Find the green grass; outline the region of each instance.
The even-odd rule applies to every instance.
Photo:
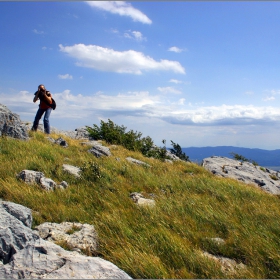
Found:
[[[98,233],[100,246],[98,255],[114,263],[134,278],[259,278],[280,278],[280,258],[279,254],[280,244],[280,197],[268,194],[253,186],[247,185],[234,180],[216,177],[196,164],[182,161],[171,164],[145,157],[140,153],[127,150],[120,146],[111,147],[112,157],[96,158],[88,152],[89,147],[80,145],[80,141],[64,137],[70,146],[65,148],[49,142],[41,132],[34,133],[30,132],[31,140],[23,141],[4,137],[0,137],[0,197],[6,200],[21,204],[33,209],[33,227],[46,221],[59,223],[64,221],[94,224]],[[63,179],[70,185],[67,189],[48,192],[35,185],[27,185],[16,177],[24,169],[39,170],[59,184]],[[217,263],[201,255],[202,250],[212,254],[233,259],[246,265],[246,270],[233,273],[225,273]],[[141,192],[147,199],[154,195],[157,205],[152,208],[141,208],[134,204],[129,197],[130,192]],[[63,163],[84,167],[82,178],[78,179],[62,170]],[[124,160],[129,156],[145,162],[152,167],[139,166]],[[218,245],[210,239],[217,237],[223,238],[226,243]],[[50,135],[56,139],[60,135]]]

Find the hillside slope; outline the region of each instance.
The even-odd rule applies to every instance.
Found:
[[[94,224],[99,236],[99,256],[113,263],[134,278],[264,278],[280,278],[279,238],[280,234],[280,212],[279,197],[268,194],[251,185],[246,185],[232,179],[219,178],[194,163],[179,161],[171,163],[144,157],[141,153],[127,150],[120,146],[109,146],[112,156],[97,158],[88,151],[89,147],[81,144],[82,140],[76,140],[63,136],[69,147],[63,147],[51,142],[40,132],[29,132],[30,140],[23,141],[5,137],[0,137],[0,197],[5,200],[21,204],[33,210],[33,227],[47,221],[59,223],[65,221]],[[63,190],[45,191],[37,185],[28,185],[16,177],[24,169],[40,171],[56,182],[67,181],[69,187]],[[129,197],[132,192],[138,192],[147,198],[154,198],[155,207],[139,207]],[[82,178],[78,178],[63,171],[62,167],[65,163],[83,168]],[[140,160],[148,164],[143,166],[126,161],[127,156]],[[54,140],[61,135],[51,134]]]

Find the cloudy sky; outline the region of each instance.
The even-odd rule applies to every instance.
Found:
[[[87,125],[91,126],[110,119],[115,123],[151,137],[157,145],[162,146],[162,139],[166,140],[169,147],[170,139],[184,147],[194,147],[229,145],[252,148],[280,149],[280,13],[280,2],[219,1],[183,2],[163,1],[125,2],[119,1],[19,2],[0,2],[0,102],[19,115],[23,121],[33,121],[38,105],[32,102],[33,96],[39,84],[44,84],[52,93],[58,108],[51,113],[51,125],[61,129],[70,130]]]

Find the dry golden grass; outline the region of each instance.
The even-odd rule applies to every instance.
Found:
[[[29,142],[2,137],[0,141],[0,195],[2,199],[22,204],[33,210],[34,226],[46,221],[53,222],[71,221],[93,224],[98,232],[100,243],[100,256],[112,262],[135,278],[280,278],[280,258],[279,254],[280,244],[280,212],[279,197],[265,193],[253,186],[243,184],[231,179],[217,178],[195,163],[181,162],[168,163],[144,157],[141,153],[129,151],[120,146],[110,146],[112,157],[98,158],[87,152],[89,147],[81,145],[79,140],[74,140],[63,136],[70,146],[66,148],[50,143],[41,132],[31,133]],[[16,178],[23,169],[39,170],[58,183],[64,180],[70,184],[66,190],[45,191],[36,185],[28,185]],[[221,265],[201,255],[203,251],[235,260],[246,265],[246,270],[230,273],[222,272]],[[140,192],[147,198],[154,197],[157,205],[153,208],[139,208],[129,197],[130,192]],[[86,162],[90,166],[95,166],[99,170],[87,168],[80,180],[62,171],[62,163],[82,167]],[[152,167],[139,166],[128,162],[125,158],[130,156],[145,162]],[[221,237],[226,241],[223,245],[218,245],[209,238]],[[50,135],[56,139],[60,135]]]

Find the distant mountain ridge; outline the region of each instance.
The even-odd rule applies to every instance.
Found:
[[[182,148],[182,151],[189,157],[191,161],[200,163],[203,159],[208,157],[215,156],[222,156],[230,158],[234,157],[229,153],[235,153],[243,156],[248,159],[256,161],[260,166],[268,167],[273,168],[279,170],[280,168],[280,149],[272,150],[268,150],[253,148],[255,149],[230,146],[219,146],[215,147],[194,147]]]

